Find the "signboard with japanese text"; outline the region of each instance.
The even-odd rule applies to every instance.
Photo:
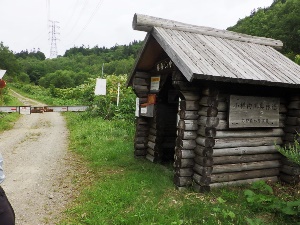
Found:
[[[151,77],[151,80],[150,91],[159,91],[160,83],[160,76],[153,76],[155,77]]]
[[[266,127],[279,127],[279,112],[280,102],[279,98],[264,97],[248,96],[244,96],[230,95],[229,119],[229,128]]]

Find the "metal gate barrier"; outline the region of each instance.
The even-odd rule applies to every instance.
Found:
[[[7,113],[18,113],[26,115],[33,113],[55,112],[81,112],[85,111],[90,107],[88,106],[0,106],[0,112]]]

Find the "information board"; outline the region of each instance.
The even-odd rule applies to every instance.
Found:
[[[160,83],[160,76],[154,76],[156,77],[151,77],[151,80],[150,91],[159,91]]]
[[[279,112],[280,102],[279,98],[264,97],[250,96],[244,96],[230,95],[229,119],[229,128],[266,127],[279,127]]]
[[[95,95],[106,95],[106,79],[102,79],[98,78],[96,80],[95,92],[94,90]]]

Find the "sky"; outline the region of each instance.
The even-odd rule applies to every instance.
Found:
[[[41,50],[49,59],[51,50],[55,52],[57,50],[58,55],[63,55],[65,51],[75,46],[79,47],[83,45],[86,47],[92,47],[96,46],[109,48],[116,45],[126,45],[135,40],[142,40],[147,36],[145,32],[132,30],[132,24],[133,16],[136,13],[178,21],[194,25],[205,26],[220,29],[225,29],[236,24],[238,20],[250,15],[251,11],[260,7],[267,7],[271,5],[274,0],[126,0],[128,1],[120,0],[0,0],[0,41],[13,52],[19,52],[23,50],[33,51]],[[51,34],[55,27],[55,35]]]

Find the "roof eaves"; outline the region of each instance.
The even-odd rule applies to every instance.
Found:
[[[194,81],[195,80],[203,80],[220,82],[224,83],[243,84],[247,84],[254,85],[279,87],[292,88],[300,88],[300,84],[293,83],[293,84],[290,83],[274,82],[263,80],[257,80],[247,79],[237,78],[223,77],[219,77],[210,75],[198,74],[193,74],[191,79],[190,82]]]
[[[175,48],[168,43],[168,41],[166,41],[167,37],[162,34],[158,29],[154,27],[152,33],[153,36],[163,49],[168,55],[172,61],[176,66],[182,73],[188,81],[191,81],[192,77],[194,72],[191,70],[190,66],[186,65],[185,61],[180,58],[178,52],[176,52]]]

